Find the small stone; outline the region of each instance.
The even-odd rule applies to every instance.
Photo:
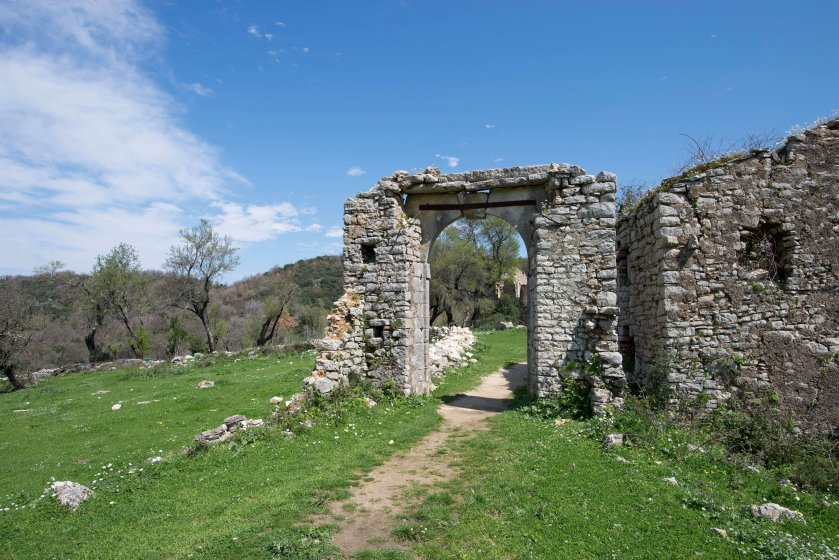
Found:
[[[214,387],[214,382],[210,380],[201,380],[196,386],[197,388],[202,389],[210,388]]]
[[[667,483],[673,486],[678,486],[678,482],[676,478],[674,477],[667,477],[663,479],[666,483]]]
[[[93,491],[89,488],[80,484],[70,481],[59,481],[51,484],[50,488],[56,494],[55,497],[59,504],[73,511],[83,502],[93,495]]]
[[[603,443],[604,448],[608,449],[617,446],[624,444],[624,434],[620,433],[611,433],[604,436]]]
[[[319,393],[324,394],[331,392],[338,383],[334,380],[330,379],[326,377],[316,377],[313,383],[314,387]]]
[[[115,403],[111,408],[112,411],[116,411],[121,409],[122,405],[119,403]]]
[[[630,462],[622,456],[619,455],[614,458],[618,461],[618,462],[626,464],[629,464]]]
[[[240,414],[232,415],[224,419],[224,424],[229,427],[237,424],[247,420],[246,416]]]
[[[294,437],[294,433],[292,431],[288,430],[284,430],[282,433],[282,435],[288,439],[290,439]]]
[[[280,396],[275,396],[270,399],[270,404],[274,405],[278,405],[282,403],[283,401],[282,397]]]
[[[774,522],[779,522],[785,518],[801,521],[804,521],[804,517],[802,513],[789,509],[774,503],[766,503],[764,504],[756,504],[751,506],[751,510],[754,517],[768,519]]]
[[[718,534],[724,538],[728,538],[728,534],[726,530],[719,528],[713,528],[713,532],[714,531]]]
[[[164,460],[162,456],[152,456],[154,457],[149,457],[146,461],[151,464],[155,464],[156,463],[161,462]]]
[[[365,403],[366,404],[368,408],[372,408],[376,406],[377,402],[371,398],[369,397],[364,397]]]
[[[226,424],[221,424],[221,425],[213,429],[205,431],[195,437],[196,441],[200,442],[205,441],[203,442],[214,440],[219,438],[228,431]]]

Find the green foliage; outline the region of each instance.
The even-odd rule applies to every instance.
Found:
[[[331,531],[324,528],[308,526],[296,527],[282,532],[274,541],[269,549],[274,558],[286,560],[321,560],[335,555],[340,551],[331,542]]]
[[[173,293],[173,303],[184,307],[198,318],[205,332],[208,350],[214,352],[218,338],[213,332],[211,300],[211,292],[214,286],[226,272],[232,271],[239,263],[238,250],[233,246],[231,237],[218,235],[206,219],[202,219],[197,226],[180,230],[179,234],[182,240],[180,244],[172,246],[164,266],[171,274],[174,280]],[[216,325],[216,330],[221,329],[221,325]]]
[[[144,325],[140,325],[134,328],[134,337],[128,342],[135,356],[142,357],[146,357],[146,355],[151,346],[151,337],[150,332]]]
[[[649,185],[643,182],[632,181],[620,185],[618,190],[616,204],[619,218],[625,216],[633,212],[639,206],[645,195],[650,189]]]
[[[166,333],[166,345],[165,347],[167,356],[172,357],[178,354],[183,343],[188,341],[191,333],[184,329],[181,319],[178,315],[174,315],[169,318],[169,327]]]
[[[439,317],[445,317],[447,322],[457,321],[463,325],[482,324],[494,320],[518,320],[519,311],[512,313],[506,306],[497,312],[497,302],[496,283],[503,281],[510,282],[519,262],[518,254],[520,249],[519,236],[515,228],[500,218],[489,216],[482,220],[465,220],[454,224],[445,230],[433,244],[429,258],[431,269],[430,292],[430,303],[432,323]],[[514,315],[516,319],[508,319],[508,315]]]
[[[569,418],[577,420],[582,420],[591,417],[590,388],[587,382],[583,379],[566,379],[562,392],[556,397],[540,399],[528,402],[518,407],[521,412],[535,418],[546,420],[554,420],[558,418]],[[519,396],[519,401],[524,400],[523,391]]]
[[[686,401],[678,411],[665,410],[654,397],[628,397],[622,410],[615,410],[605,418],[591,419],[587,429],[592,437],[599,440],[607,433],[616,431],[629,434],[634,444],[646,448],[671,449],[674,437],[695,439],[705,445],[716,445],[723,454],[746,464],[757,465],[775,472],[778,478],[790,479],[798,485],[816,491],[834,491],[839,488],[839,440],[828,434],[808,434],[801,431],[793,419],[791,410],[782,406],[774,392],[767,391],[757,397],[746,401],[733,397],[712,411],[705,410],[707,399],[698,398],[691,402]]]

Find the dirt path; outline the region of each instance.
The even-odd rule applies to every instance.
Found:
[[[338,522],[339,530],[335,537],[335,542],[346,556],[372,548],[401,548],[392,535],[392,531],[399,523],[398,516],[409,506],[404,493],[411,487],[430,484],[451,478],[456,472],[449,464],[457,458],[439,452],[452,435],[462,436],[487,427],[484,420],[505,410],[512,404],[513,390],[526,383],[527,364],[517,364],[488,375],[477,388],[439,407],[442,423],[438,430],[429,434],[410,450],[399,454],[373,470],[361,485],[353,489],[351,497],[346,500],[332,503],[330,515],[317,519],[316,523]]]

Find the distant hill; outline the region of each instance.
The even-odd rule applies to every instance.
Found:
[[[224,333],[219,348],[235,350],[249,344],[249,331],[259,319],[263,303],[281,281],[294,284],[295,292],[289,311],[295,326],[278,333],[273,342],[295,341],[320,336],[333,303],[343,293],[343,272],[340,256],[322,256],[302,260],[225,285],[218,285],[213,294],[216,310],[215,319],[225,323]],[[86,314],[84,293],[79,286],[88,276],[71,272],[60,272],[54,275],[15,276],[0,278],[0,290],[12,290],[30,295],[36,303],[38,319],[31,343],[24,358],[24,369],[31,370],[88,361],[89,354],[83,338],[92,325]],[[152,345],[147,358],[167,358],[167,342],[174,321],[189,334],[179,348],[180,352],[202,350],[202,337],[194,315],[167,305],[167,275],[158,271],[147,271],[142,274],[148,279],[149,304],[138,317],[150,332]],[[114,317],[108,317],[95,333],[97,344],[112,358],[130,357],[123,326]]]

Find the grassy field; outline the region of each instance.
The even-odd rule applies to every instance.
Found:
[[[27,390],[0,395],[0,425],[7,427],[0,435],[0,508],[8,506],[12,499],[25,502],[28,496],[37,495],[49,484],[50,479],[72,479],[88,485],[105,464],[141,463],[148,457],[170,453],[190,444],[195,434],[220,424],[228,415],[241,414],[251,417],[265,417],[271,412],[271,396],[287,397],[301,390],[301,380],[312,370],[313,354],[292,353],[271,357],[258,354],[251,358],[205,357],[193,365],[76,373],[54,378]],[[200,380],[212,380],[216,385],[208,389],[196,389]],[[111,406],[119,402],[123,406],[115,412]]]
[[[2,559],[59,558],[265,558],[316,559],[338,557],[329,537],[333,528],[307,525],[309,515],[326,512],[326,501],[342,497],[373,467],[400,450],[407,449],[439,424],[436,408],[445,397],[467,390],[500,366],[526,359],[526,332],[506,331],[479,336],[476,364],[447,374],[431,398],[381,399],[371,410],[358,396],[316,418],[315,426],[288,439],[274,428],[254,432],[250,437],[189,456],[178,452],[195,434],[236,413],[265,418],[270,412],[269,397],[297,392],[314,359],[307,354],[217,360],[180,369],[136,370],[75,374],[53,379],[31,390],[0,395],[0,468],[0,511],[0,555]],[[386,551],[360,553],[355,559],[636,558],[727,558],[826,559],[838,557],[839,505],[832,496],[814,496],[778,483],[776,478],[731,464],[718,454],[690,452],[680,438],[654,449],[627,446],[604,452],[600,444],[597,421],[568,421],[561,424],[536,416],[522,394],[517,407],[492,419],[490,430],[451,442],[450,456],[459,458],[459,476],[435,488],[414,490],[418,501],[396,533],[410,552]],[[96,484],[96,495],[71,514],[40,495],[52,477]],[[775,524],[751,518],[748,505],[770,500],[804,512],[807,522]],[[152,465],[143,461],[152,454],[167,455],[166,461]],[[213,389],[194,389],[202,378],[217,382]],[[673,476],[679,483],[673,486],[663,479]]]
[[[584,422],[534,418],[524,406],[493,418],[491,430],[469,440],[456,442],[453,452],[462,456],[460,476],[428,493],[396,532],[418,557],[440,559],[535,558],[618,559],[757,558],[809,560],[839,558],[839,504],[832,496],[816,496],[799,491],[767,473],[758,473],[731,463],[712,451],[693,451],[676,435],[661,449],[644,449],[627,446],[605,451],[601,445],[596,421]],[[749,505],[770,501],[803,512],[807,523],[789,521],[779,524],[753,518]],[[521,405],[528,400],[519,394]],[[674,477],[676,485],[664,479]]]
[[[295,354],[236,361],[223,359],[206,367],[198,365],[183,369],[131,370],[73,375],[52,379],[33,389],[0,396],[0,417],[7,428],[0,436],[3,494],[10,511],[0,514],[0,558],[221,558],[324,557],[330,549],[325,531],[297,527],[309,514],[323,512],[326,500],[340,496],[370,468],[421,438],[438,424],[437,398],[388,400],[369,410],[360,399],[348,402],[340,413],[318,419],[315,427],[289,440],[276,430],[260,431],[250,442],[225,444],[191,457],[178,454],[152,466],[143,462],[148,455],[177,451],[201,430],[217,425],[231,413],[263,418],[270,412],[269,397],[278,394],[286,397],[300,388],[313,363],[312,356]],[[447,382],[453,391],[468,387],[512,358],[522,359],[525,334],[509,331],[481,337],[479,362],[459,371]],[[37,499],[52,477],[97,484],[96,496],[74,513],[65,512],[49,499]],[[215,388],[199,390],[194,385],[201,379],[215,380]],[[110,409],[116,401],[124,404],[118,412]]]

